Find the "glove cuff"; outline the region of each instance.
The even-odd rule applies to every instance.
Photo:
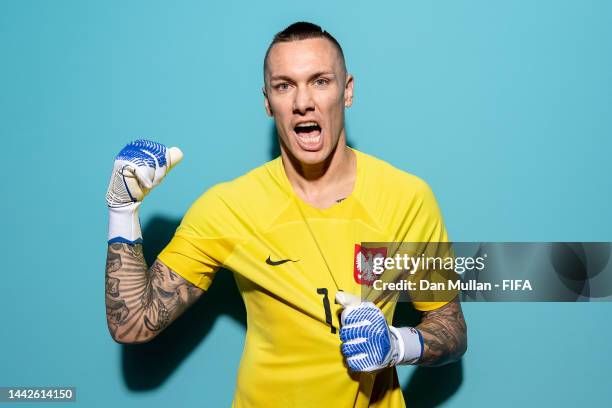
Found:
[[[141,202],[136,202],[126,206],[120,207],[109,207],[109,223],[108,242],[109,244],[117,242],[130,244],[132,245],[142,243],[142,235],[138,212]]]
[[[389,328],[392,335],[395,339],[397,343],[397,359],[394,358],[394,365],[403,364],[416,364],[421,359],[424,348],[423,337],[418,329],[411,327],[405,327],[397,328],[390,326]]]

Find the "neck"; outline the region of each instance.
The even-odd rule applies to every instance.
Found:
[[[314,164],[307,164],[299,162],[285,147],[281,145],[281,156],[287,177],[297,195],[306,202],[318,208],[326,208],[351,194],[353,189],[356,177],[356,160],[352,151],[346,144],[344,132],[333,151],[323,162]]]

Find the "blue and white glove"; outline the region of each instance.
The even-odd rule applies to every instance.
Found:
[[[411,327],[396,328],[388,325],[385,317],[381,310],[371,302],[361,302],[359,297],[339,291],[336,297],[336,302],[344,306],[341,318],[340,338],[342,342],[341,350],[350,369],[357,372],[371,372],[400,364],[414,364],[421,358],[423,350],[423,340],[419,331]]]
[[[142,242],[141,228],[138,216],[138,209],[143,199],[149,191],[160,183],[169,170],[184,157],[179,148],[173,147],[168,149],[162,144],[147,140],[137,140],[127,144],[116,156],[110,181],[106,196],[107,204],[109,208],[109,228],[108,243],[121,242],[133,244]]]

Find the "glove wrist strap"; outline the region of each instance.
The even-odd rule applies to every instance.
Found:
[[[393,336],[397,341],[398,356],[394,365],[401,364],[416,364],[421,359],[424,348],[423,337],[418,329],[411,327],[403,327],[397,328],[390,326],[389,328]]]
[[[132,245],[142,243],[142,237],[141,228],[139,220],[139,207],[142,202],[136,202],[126,206],[118,207],[109,207],[109,223],[108,242],[109,244],[117,242],[132,244]]]

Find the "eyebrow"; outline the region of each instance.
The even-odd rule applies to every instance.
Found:
[[[308,78],[309,81],[321,76],[335,76],[334,72],[332,71],[321,71],[313,74]],[[273,81],[282,80],[290,82],[294,82],[294,81],[291,77],[284,75],[273,75],[270,80],[271,82]]]

